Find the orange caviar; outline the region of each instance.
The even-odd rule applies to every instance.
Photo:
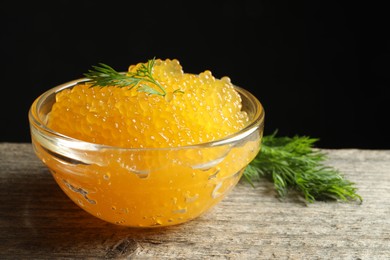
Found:
[[[167,93],[164,98],[158,95],[139,92],[135,89],[121,88],[113,86],[103,87],[91,87],[87,84],[79,85],[58,93],[51,113],[48,122],[49,127],[63,134],[82,140],[94,143],[131,148],[158,147],[175,147],[202,143],[220,139],[238,131],[244,127],[248,120],[246,113],[241,111],[241,99],[228,77],[217,79],[208,70],[198,75],[184,73],[178,60],[166,60],[156,60],[153,70],[153,77],[165,88]],[[138,66],[130,66],[129,71],[135,70]],[[177,88],[182,91],[173,93]]]
[[[55,179],[64,192],[79,206],[93,215],[106,221],[124,226],[141,227],[166,226],[185,222],[198,216],[219,202],[238,182],[246,165],[255,157],[259,149],[261,132],[253,132],[248,136],[227,144],[190,146],[215,141],[236,133],[248,125],[250,120],[247,113],[242,110],[242,98],[228,78],[216,79],[209,70],[197,75],[184,73],[178,60],[156,60],[153,69],[153,77],[165,88],[166,96],[140,92],[135,89],[121,88],[115,86],[93,87],[88,83],[82,83],[58,92],[51,111],[47,116],[47,126],[63,135],[91,143],[107,145],[100,148],[83,150],[83,144],[66,148],[67,141],[54,149],[52,144],[44,144],[45,140],[34,134],[32,140],[37,154],[50,169]],[[140,64],[130,66],[129,71],[135,71]]]

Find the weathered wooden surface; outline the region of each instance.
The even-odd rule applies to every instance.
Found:
[[[132,229],[109,224],[93,217],[78,207],[64,195],[41,162],[34,155],[30,144],[20,144],[0,143],[0,259],[102,259],[106,258],[131,259],[300,259],[390,259],[390,150],[384,151],[347,149],[337,150],[325,150],[329,156],[329,164],[341,170],[349,180],[355,182],[364,200],[363,204],[351,203],[317,202],[307,206],[301,201],[292,199],[282,202],[276,198],[271,184],[265,181],[258,184],[255,189],[243,182],[236,187],[231,194],[212,210],[195,220],[181,225],[166,228],[148,229]]]

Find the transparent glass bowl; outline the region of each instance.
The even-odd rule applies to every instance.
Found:
[[[250,123],[242,130],[221,140],[195,145],[172,148],[151,148],[133,149],[95,144],[75,139],[56,132],[46,126],[47,117],[55,101],[55,94],[66,88],[70,88],[87,79],[79,79],[55,87],[45,92],[34,101],[29,112],[29,118],[32,144],[36,154],[50,170],[55,180],[68,197],[84,210],[101,219],[119,225],[134,227],[153,227],[174,225],[194,219],[214,206],[224,198],[238,182],[245,168],[259,151],[264,128],[264,111],[260,102],[250,93],[244,89],[236,87],[242,98],[243,109],[249,115]]]

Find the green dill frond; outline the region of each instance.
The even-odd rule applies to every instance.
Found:
[[[135,88],[140,92],[144,92],[150,94],[165,96],[166,92],[163,86],[157,81],[153,77],[153,67],[155,63],[155,57],[145,64],[141,64],[139,68],[135,72],[121,73],[117,71],[110,66],[100,62],[98,66],[92,66],[92,69],[83,75],[90,80],[88,81],[91,83],[91,87],[100,86],[98,87],[113,86],[119,87],[121,88],[126,87],[130,89]],[[146,82],[150,83],[158,89],[156,89],[148,85],[141,83],[146,83]]]
[[[273,134],[263,137],[261,149],[258,154],[245,170],[243,177],[253,185],[253,181],[258,180],[262,177],[268,177],[273,181],[275,189],[280,197],[282,198],[288,195],[290,189],[296,190],[304,197],[306,201],[311,203],[317,200],[321,200],[332,199],[344,201],[355,200],[362,202],[362,197],[356,193],[357,191],[353,183],[345,179],[337,169],[324,165],[326,158],[326,154],[313,147],[315,143],[318,139],[305,136],[283,137],[276,137],[276,130]]]

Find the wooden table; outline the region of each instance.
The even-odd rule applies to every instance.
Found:
[[[135,229],[122,227],[104,222],[86,213],[66,197],[56,184],[46,168],[37,158],[32,150],[31,144],[0,143],[0,259],[102,259],[106,258],[129,259],[322,259],[390,259],[390,150],[360,150],[354,149],[324,150],[328,155],[328,164],[338,168],[350,180],[356,183],[359,193],[364,199],[363,204],[355,203],[317,202],[307,205],[301,201],[293,198],[282,201],[278,199],[271,183],[264,180],[253,188],[243,181],[217,206],[202,216],[190,222],[172,227],[149,229]]]

